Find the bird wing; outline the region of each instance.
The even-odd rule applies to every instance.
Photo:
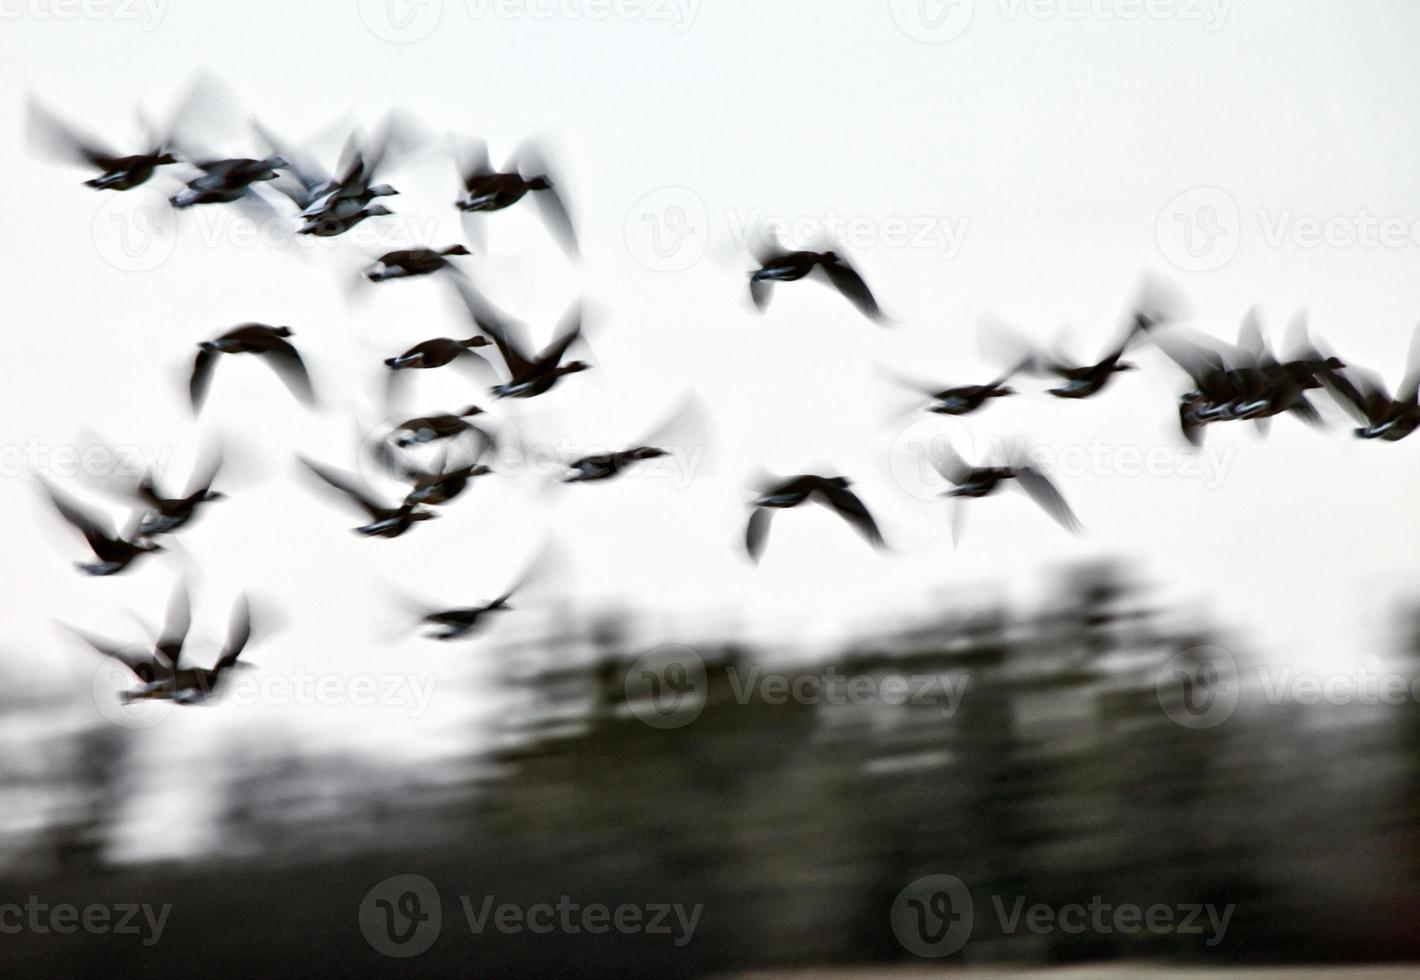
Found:
[[[135,676],[145,683],[151,683],[159,676],[161,665],[155,658],[135,656],[130,647],[121,647],[103,638],[66,624],[60,624],[101,654],[118,661],[128,668]]]
[[[1016,477],[1023,490],[1058,523],[1073,533],[1079,532],[1081,525],[1069,506],[1052,482],[1035,467],[1027,465],[1016,468]]]
[[[939,440],[934,440],[931,446],[923,447],[928,462],[943,478],[954,485],[959,485],[969,480],[971,468],[957,453],[949,440],[944,438]]]
[[[750,278],[749,283],[749,291],[751,300],[756,309],[762,311],[767,308],[772,294],[773,281]]]
[[[231,667],[235,664],[250,639],[252,630],[249,599],[242,593],[235,604],[229,626],[228,637],[218,660],[214,665],[213,670],[219,672]]]
[[[747,552],[753,561],[758,562],[763,552],[765,545],[772,515],[772,511],[766,508],[755,508],[750,515],[747,526],[745,540]]]
[[[580,338],[582,331],[582,308],[580,302],[574,302],[564,315],[559,325],[556,337],[534,360],[537,365],[548,368],[556,367],[561,361],[569,347]]]
[[[831,487],[819,490],[819,500],[842,517],[872,544],[876,547],[883,547],[885,543],[875,521],[859,497],[849,489],[838,487]]]
[[[516,378],[526,373],[532,366],[527,354],[528,346],[522,324],[503,313],[473,289],[471,285],[458,277],[451,280],[479,330],[493,340],[500,353],[511,376]]]
[[[298,459],[313,473],[327,484],[352,500],[373,518],[377,519],[388,510],[371,497],[366,489],[351,475],[308,459],[298,454]]]
[[[189,391],[190,399],[194,412],[200,411],[206,399],[211,383],[217,352],[211,351],[200,347],[195,358],[189,384]]]
[[[220,442],[215,442],[204,448],[184,490],[184,496],[189,497],[195,494],[205,492],[210,489],[222,467],[224,458]]]
[[[1415,404],[1420,393],[1420,325],[1418,325],[1412,337],[1407,356],[1407,362],[1406,373],[1397,391],[1396,400],[1402,402]]]
[[[108,162],[116,158],[116,154],[96,138],[65,123],[32,98],[27,103],[27,134],[31,141],[44,148],[46,152],[97,167],[106,167]]]
[[[284,339],[274,338],[264,353],[267,357],[268,362],[291,392],[306,405],[314,404],[315,398],[309,374],[296,348]]]
[[[849,300],[863,314],[873,320],[881,320],[883,316],[877,302],[863,278],[850,264],[841,258],[836,261],[825,263],[821,267],[834,288]]]
[[[565,204],[555,184],[543,190],[534,192],[534,202],[539,209],[543,220],[566,253],[575,259],[580,256],[574,225]]]
[[[487,176],[492,173],[487,143],[481,139],[471,139],[463,142],[456,150],[455,157],[461,179],[466,190],[471,191],[477,178]]]
[[[41,482],[56,509],[72,525],[80,531],[92,549],[96,551],[114,540],[112,527],[80,506],[41,478]]]
[[[177,668],[186,637],[190,628],[191,618],[190,597],[185,583],[180,580],[175,586],[167,608],[163,629],[156,643],[156,650],[173,669]]]

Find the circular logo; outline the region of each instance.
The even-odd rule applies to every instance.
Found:
[[[900,944],[911,953],[923,958],[938,958],[950,955],[962,949],[970,939],[973,920],[973,904],[970,891],[962,880],[951,874],[935,874],[921,877],[912,882],[897,895],[891,907],[890,918],[891,927]]]
[[[125,272],[147,272],[163,264],[174,252],[177,240],[176,223],[172,218],[172,209],[165,196],[150,188],[140,187],[126,192],[111,194],[97,209],[91,224],[91,237],[100,256],[113,267]]]
[[[1225,191],[1216,187],[1206,186],[1191,189],[1176,196],[1163,207],[1157,219],[1155,231],[1156,242],[1163,257],[1183,271],[1194,272],[1214,271],[1226,265],[1236,254],[1241,240],[1241,213],[1235,200]]]
[[[1169,659],[1160,670],[1155,679],[1156,700],[1169,719],[1183,727],[1194,729],[1212,728],[1226,721],[1236,708],[1240,697],[1240,682],[1236,661],[1226,649],[1214,646],[1200,646],[1183,650]]]
[[[955,457],[973,465],[979,465],[972,436],[967,426],[961,419],[949,416],[931,415],[924,412],[923,416],[905,427],[894,440],[889,451],[889,464],[894,481],[905,491],[920,500],[938,500],[952,485],[935,467]]]
[[[408,958],[420,955],[434,944],[441,929],[441,904],[437,889],[429,879],[417,874],[400,874],[384,879],[369,890],[359,908],[359,926],[366,940],[378,953],[395,958]]]
[[[899,29],[910,38],[923,43],[944,43],[955,39],[965,33],[973,21],[975,10],[975,0],[889,0],[892,16]]]
[[[153,727],[165,720],[175,707],[174,701],[164,698],[151,698],[135,697],[147,686],[125,664],[112,657],[104,657],[93,674],[91,690],[95,705],[106,720],[118,727],[133,730],[140,730]],[[135,662],[152,658],[152,650],[136,645],[122,649],[122,656]]]
[[[653,191],[640,198],[629,210],[624,225],[624,237],[629,253],[641,264],[652,271],[665,272],[682,271],[694,265],[704,254],[708,247],[710,227],[708,208],[697,193],[685,187],[669,186]]]
[[[443,9],[443,0],[359,0],[358,8],[361,19],[372,34],[384,41],[399,44],[416,42],[430,35],[439,25]]]
[[[659,729],[675,729],[690,724],[699,716],[704,707],[708,683],[704,661],[694,649],[682,645],[666,645],[644,654],[630,665],[625,676],[624,689],[627,703],[633,715],[646,724]]]

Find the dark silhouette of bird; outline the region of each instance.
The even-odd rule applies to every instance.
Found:
[[[448,257],[471,255],[470,251],[463,244],[454,244],[438,250],[425,248],[391,251],[379,257],[365,272],[365,277],[372,282],[426,275],[443,270],[457,271],[448,261]]]
[[[850,488],[850,480],[840,476],[827,477],[808,474],[767,482],[751,503],[752,510],[746,529],[745,543],[749,556],[757,563],[764,550],[772,514],[776,510],[795,507],[808,502],[816,502],[825,506],[841,517],[876,548],[886,547],[875,521],[859,497]]]
[[[881,322],[884,318],[876,300],[863,278],[848,261],[835,251],[787,250],[772,238],[756,247],[754,255],[760,266],[749,273],[750,297],[756,308],[762,311],[768,306],[773,283],[796,281],[811,275],[821,276],[863,314],[872,320]]]
[[[1406,372],[1395,395],[1391,395],[1379,374],[1354,366],[1339,374],[1334,372],[1324,375],[1323,381],[1343,406],[1361,424],[1353,431],[1357,438],[1397,442],[1407,437],[1420,426],[1420,326],[1413,333],[1408,354]]]
[[[481,335],[475,335],[464,340],[445,338],[436,338],[418,343],[401,354],[384,360],[385,366],[395,371],[410,369],[431,369],[446,365],[461,357],[474,356],[472,349],[491,345],[491,340]]]
[[[1081,527],[1073,512],[1052,482],[1035,466],[1026,461],[1025,453],[1018,448],[1006,465],[972,466],[960,458],[951,445],[937,445],[928,456],[929,462],[943,478],[953,485],[943,496],[955,498],[980,498],[992,495],[1012,481],[1018,486],[1054,520],[1071,533],[1078,533]],[[964,517],[964,510],[959,503],[953,517],[953,538],[958,541]]]
[[[415,523],[435,519],[438,515],[421,507],[418,503],[405,500],[395,506],[376,500],[368,489],[355,476],[318,463],[298,455],[298,459],[317,477],[367,514],[370,521],[353,529],[361,535],[395,538],[409,530]]]
[[[673,450],[665,447],[673,442],[679,449],[705,448],[709,438],[703,430],[703,408],[698,398],[692,393],[685,396],[679,404],[654,428],[626,449],[585,455],[570,461],[563,482],[568,483],[603,481],[617,476],[636,463],[672,455]]]
[[[227,638],[213,666],[209,668],[184,666],[181,657],[183,643],[180,636],[170,657],[165,654],[160,641],[157,661],[166,663],[166,670],[160,670],[153,680],[134,690],[122,693],[120,697],[125,702],[140,700],[166,700],[185,705],[202,704],[214,696],[230,672],[238,668],[253,668],[253,663],[239,663],[239,658],[251,641],[252,627],[250,602],[244,593],[238,597],[230,618]],[[186,621],[184,617],[181,628],[186,632]]]
[[[405,599],[406,604],[418,614],[421,622],[434,628],[422,634],[426,637],[442,641],[448,641],[472,636],[485,627],[490,615],[510,611],[515,607],[509,604],[513,596],[524,590],[537,579],[544,576],[553,562],[553,549],[545,544],[503,593],[489,601],[468,606],[441,608],[414,600]]]
[[[159,137],[154,139],[155,144],[145,152],[134,154],[123,154],[115,151],[99,140],[70,126],[31,99],[28,104],[28,126],[31,137],[42,143],[51,151],[101,171],[95,176],[83,182],[87,187],[103,190],[125,191],[146,183],[159,167],[179,163],[178,159]]]
[[[136,496],[150,511],[144,515],[139,526],[139,535],[146,537],[175,532],[190,522],[196,515],[202,504],[223,499],[226,495],[211,488],[222,465],[222,456],[219,450],[207,454],[193,471],[181,496],[171,498],[162,496],[151,473],[145,473],[136,487]]]
[[[925,411],[937,414],[956,416],[966,415],[979,410],[993,399],[1007,397],[1017,394],[1017,390],[1006,383],[1029,367],[1030,361],[1026,358],[1013,365],[996,378],[984,384],[943,387],[939,384],[911,378],[893,371],[886,371],[889,377],[897,383],[920,393],[930,399],[930,403],[924,407]]]
[[[190,379],[189,392],[194,411],[200,411],[208,391],[218,355],[247,353],[261,355],[298,399],[307,404],[314,403],[314,395],[308,373],[296,348],[285,339],[295,334],[288,326],[273,326],[257,323],[246,323],[234,328],[215,339],[199,343]]]
[[[164,682],[171,684],[191,624],[190,599],[186,585],[180,580],[176,585],[170,598],[162,631],[150,649],[140,654],[136,644],[121,645],[71,626],[66,627],[100,653],[122,663],[147,687]]]
[[[491,392],[499,398],[530,398],[546,393],[563,377],[589,369],[591,365],[581,360],[563,361],[568,349],[582,338],[582,312],[580,304],[573,304],[564,316],[551,343],[535,354],[526,337],[524,326],[499,311],[465,284],[457,283],[458,291],[480,331],[492,339],[501,356],[509,376],[508,380],[492,387]]]
[[[576,235],[569,213],[551,177],[542,154],[532,143],[524,143],[503,172],[494,171],[490,163],[486,144],[476,140],[467,146],[458,163],[464,194],[454,204],[465,215],[502,210],[516,203],[531,192],[545,224],[567,254],[575,258],[579,255]],[[471,232],[481,238],[481,231],[474,227]]]
[[[141,555],[165,550],[161,545],[140,539],[138,532],[138,513],[123,534],[116,534],[109,522],[84,509],[41,478],[40,482],[59,514],[82,534],[97,560],[92,562],[79,562],[75,565],[90,575],[105,576],[122,572]]]
[[[1069,399],[1089,398],[1103,390],[1115,374],[1138,369],[1135,364],[1121,360],[1124,354],[1140,334],[1152,329],[1159,322],[1155,316],[1143,310],[1135,311],[1124,336],[1113,349],[1097,362],[1083,365],[1073,363],[1058,356],[1042,354],[1032,362],[1038,369],[1063,379],[1064,384],[1047,390],[1054,396]]]
[[[289,168],[290,164],[282,157],[274,155],[259,159],[245,158],[208,159],[193,163],[202,173],[187,182],[184,188],[170,199],[172,207],[182,209],[203,204],[234,202],[251,196],[251,186],[256,183],[275,180],[280,170]]]

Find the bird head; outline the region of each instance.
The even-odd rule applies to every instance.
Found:
[[[373,197],[398,195],[400,192],[389,184],[379,184],[368,188],[368,194]]]
[[[463,346],[469,348],[490,346],[491,342],[488,338],[482,335],[476,335],[462,342]]]
[[[395,213],[390,210],[381,204],[373,204],[367,206],[364,210],[365,217],[380,216],[387,216]]]
[[[272,332],[277,336],[284,337],[289,337],[294,335],[294,331],[288,326],[281,325],[274,328]]]
[[[163,151],[153,156],[153,163],[156,165],[166,165],[175,164],[179,161],[170,151]]]
[[[1116,372],[1137,370],[1138,366],[1131,362],[1120,361],[1114,365],[1114,369]]]
[[[465,256],[473,254],[463,244],[454,244],[441,250],[440,254],[447,256]]]
[[[527,180],[527,187],[532,190],[545,190],[550,189],[553,185],[552,181],[545,175],[538,175]]]
[[[590,369],[591,365],[581,360],[575,360],[562,365],[562,373],[574,373],[584,371]]]
[[[642,460],[657,458],[670,455],[670,451],[654,447],[639,447],[630,451],[630,456],[635,459]]]
[[[227,495],[221,491],[205,490],[200,499],[203,501],[213,501],[225,499]]]
[[[484,414],[484,410],[477,406],[471,404],[466,406],[458,413],[459,417],[469,417]]]

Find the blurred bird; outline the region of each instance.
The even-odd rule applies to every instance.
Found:
[[[500,312],[465,284],[456,282],[458,290],[480,331],[490,337],[500,352],[509,376],[509,380],[490,389],[498,398],[529,398],[548,392],[563,376],[588,370],[592,365],[580,360],[561,362],[571,345],[580,340],[582,335],[582,310],[580,304],[573,304],[563,317],[553,341],[535,355],[526,337],[523,325]]]
[[[218,354],[250,353],[264,356],[265,360],[297,398],[308,405],[314,403],[314,395],[308,373],[297,349],[285,339],[295,334],[289,326],[273,326],[257,323],[247,323],[238,326],[215,339],[199,343],[189,384],[190,399],[195,412],[200,410],[206,398]]]
[[[415,610],[420,617],[420,621],[435,628],[423,633],[425,637],[445,641],[468,637],[481,630],[486,624],[486,618],[491,614],[509,611],[514,608],[508,602],[514,595],[524,590],[537,579],[544,576],[553,562],[551,546],[545,545],[502,594],[487,602],[470,606],[443,609],[408,599],[405,603]]]
[[[1391,396],[1380,376],[1368,370],[1353,367],[1348,369],[1355,378],[1354,382],[1343,374],[1330,373],[1322,378],[1341,404],[1362,424],[1353,432],[1358,438],[1397,442],[1407,437],[1420,426],[1420,325],[1412,337],[1407,359],[1406,371],[1395,396]]]
[[[986,384],[942,387],[938,384],[919,380],[885,369],[885,373],[897,383],[921,393],[932,401],[923,408],[930,413],[956,416],[967,415],[980,409],[991,399],[1007,397],[1018,393],[1006,382],[1031,365],[1028,358],[1011,366],[1003,374]]]
[[[443,270],[458,271],[446,259],[450,256],[466,256],[472,254],[463,244],[454,244],[439,250],[420,248],[388,252],[378,258],[365,272],[365,277],[372,282],[426,275]]]
[[[392,401],[396,399],[409,370],[425,370],[438,368],[457,362],[470,368],[481,377],[487,377],[492,367],[475,349],[492,345],[491,341],[480,333],[463,340],[440,337],[418,343],[401,354],[386,359],[382,362],[389,370],[387,377],[387,397]]]
[[[446,454],[441,455],[440,464],[429,470],[409,464],[401,464],[397,475],[413,485],[404,498],[406,504],[442,505],[449,502],[461,494],[475,478],[493,472],[489,466],[475,462],[448,468]]]
[[[762,311],[767,307],[773,283],[800,280],[811,274],[822,274],[830,285],[853,304],[859,311],[872,320],[881,322],[884,318],[876,300],[861,276],[852,265],[835,251],[787,250],[771,237],[755,247],[754,254],[760,266],[749,274],[750,296],[756,308]]]
[[[394,538],[404,534],[414,523],[435,519],[438,514],[421,508],[417,503],[406,500],[394,506],[375,500],[368,489],[354,476],[297,455],[300,462],[327,485],[337,491],[369,515],[371,521],[354,529],[360,535]]]
[[[637,462],[669,456],[673,451],[655,444],[675,441],[686,448],[693,439],[703,444],[707,441],[704,434],[691,435],[686,431],[692,427],[699,428],[703,420],[703,410],[698,398],[688,394],[667,417],[634,445],[624,450],[583,456],[567,463],[569,471],[562,481],[566,483],[601,481],[615,477]]]
[[[1133,315],[1129,326],[1115,348],[1096,363],[1083,365],[1074,364],[1057,356],[1042,354],[1033,361],[1034,367],[1062,378],[1065,383],[1048,391],[1059,398],[1076,399],[1087,398],[1102,391],[1116,373],[1135,370],[1138,366],[1120,359],[1140,334],[1152,329],[1158,322],[1152,314],[1139,309]]]
[[[180,209],[202,204],[235,202],[250,195],[250,187],[255,183],[274,180],[279,171],[290,167],[290,163],[280,156],[273,155],[261,159],[245,158],[213,159],[198,161],[194,165],[201,171],[200,175],[188,181],[184,189],[169,200],[173,207]]]
[[[180,580],[176,585],[170,598],[162,631],[150,651],[143,655],[138,655],[134,644],[120,646],[110,641],[70,626],[66,627],[103,655],[115,659],[125,666],[147,687],[164,680],[171,682],[190,627],[190,601],[186,584]]]
[[[873,518],[858,496],[850,490],[850,480],[840,476],[799,475],[761,486],[758,494],[751,503],[752,511],[747,525],[745,541],[748,554],[757,563],[764,550],[773,510],[796,507],[810,500],[826,506],[845,520],[875,547],[884,548],[885,543]]]
[[[1068,531],[1078,533],[1081,527],[1073,512],[1052,482],[1037,468],[1025,461],[1025,453],[1018,448],[1012,455],[1008,465],[978,467],[966,464],[948,443],[927,455],[934,470],[954,486],[942,495],[957,498],[979,498],[991,495],[1012,480],[1053,519]],[[965,512],[959,502],[953,516],[953,539],[958,541]]]
[[[531,191],[546,226],[567,254],[575,258],[579,255],[575,231],[568,211],[551,177],[541,152],[530,142],[522,145],[504,172],[495,172],[490,164],[486,142],[474,141],[462,152],[457,163],[465,194],[454,203],[464,215],[502,210],[516,203]]]
[[[138,499],[150,509],[139,524],[139,534],[145,538],[174,532],[189,523],[196,515],[201,504],[222,499],[227,495],[211,489],[224,459],[218,450],[206,454],[191,475],[181,497],[167,498],[160,494],[151,472],[144,473],[136,489]]]
[[[31,98],[28,102],[28,131],[31,139],[43,144],[48,150],[69,159],[98,169],[101,173],[83,182],[87,187],[123,191],[142,185],[153,175],[158,167],[175,164],[178,160],[164,138],[149,135],[154,144],[145,152],[127,155],[116,152],[97,139],[66,124]]]
[[[168,659],[167,670],[158,672],[156,677],[139,688],[119,695],[125,703],[137,700],[167,700],[186,705],[200,704],[212,697],[230,671],[237,668],[251,668],[256,665],[237,661],[251,640],[252,630],[250,605],[247,595],[239,596],[231,615],[227,638],[217,660],[211,668],[184,667],[181,662],[182,638],[178,638],[177,646]],[[182,622],[183,634],[187,631],[185,617]],[[159,653],[163,650],[160,640]]]
[[[38,479],[62,517],[81,532],[98,561],[76,563],[77,567],[93,576],[104,576],[122,572],[142,554],[165,551],[160,544],[139,540],[138,526],[141,513],[136,513],[128,528],[116,535],[108,522],[82,508],[43,479]]]

